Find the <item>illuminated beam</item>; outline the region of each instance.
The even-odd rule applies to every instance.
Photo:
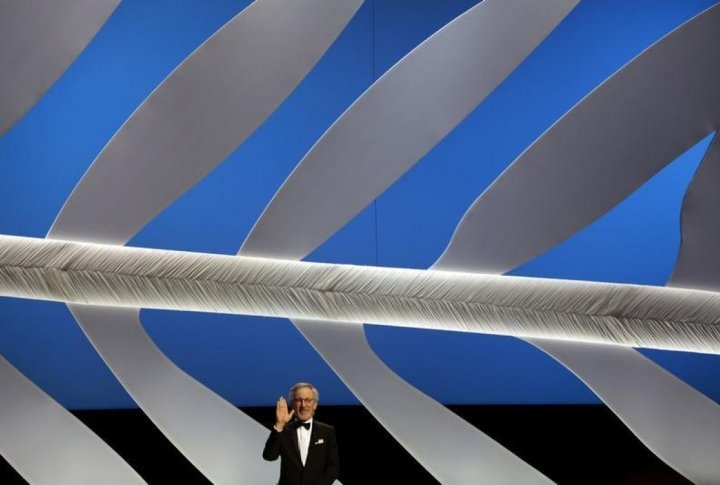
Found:
[[[0,295],[69,302],[78,304],[200,311],[377,324],[602,343],[673,350],[720,353],[720,293],[695,290],[447,272],[301,262],[67,242],[0,235]]]

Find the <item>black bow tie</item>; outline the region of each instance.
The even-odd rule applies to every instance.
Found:
[[[307,430],[309,430],[311,425],[311,423],[309,422],[299,422],[298,428],[299,427],[303,427]]]

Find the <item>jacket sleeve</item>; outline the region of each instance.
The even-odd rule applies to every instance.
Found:
[[[335,429],[330,426],[327,436],[327,445],[328,443],[326,467],[323,476],[322,485],[332,485],[339,476],[339,457]]]
[[[273,461],[277,460],[280,455],[280,436],[281,432],[276,431],[273,427],[265,444],[262,456],[265,460],[269,461]]]

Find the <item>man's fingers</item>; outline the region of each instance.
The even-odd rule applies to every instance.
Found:
[[[294,413],[294,409],[292,412],[288,413],[288,407],[285,398],[281,396],[277,401],[276,410],[276,416],[279,422],[288,422],[292,417]]]

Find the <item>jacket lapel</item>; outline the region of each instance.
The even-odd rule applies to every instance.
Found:
[[[306,467],[312,462],[310,461],[315,459],[315,444],[320,437],[317,424],[314,420],[311,430],[311,434],[306,462]]]
[[[301,454],[300,454],[297,429],[298,427],[298,421],[293,421],[293,425],[291,427],[290,432],[291,434],[290,438],[294,452],[298,461],[302,465]]]

